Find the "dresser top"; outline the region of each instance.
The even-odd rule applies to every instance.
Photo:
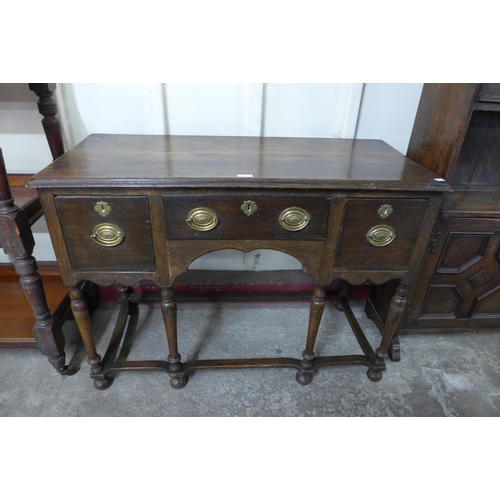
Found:
[[[32,178],[27,186],[36,188],[79,187],[235,187],[252,188],[269,187],[273,188],[398,189],[434,191],[447,191],[451,189],[445,182],[435,181],[435,174],[410,160],[380,140],[350,139],[185,136],[158,136],[93,134]]]

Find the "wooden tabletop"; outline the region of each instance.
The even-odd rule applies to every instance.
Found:
[[[93,134],[32,178],[27,186],[36,188],[51,187],[136,187],[195,187],[226,186],[247,188],[254,187],[282,187],[354,189],[398,189],[444,191],[452,189],[444,182],[435,180],[435,174],[410,160],[380,140],[349,139],[289,138],[186,136],[152,136]]]

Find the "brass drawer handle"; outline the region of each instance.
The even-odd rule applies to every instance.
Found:
[[[390,244],[395,238],[396,234],[393,228],[389,226],[385,225],[377,225],[369,230],[366,236],[369,243],[374,246],[378,247],[382,247]]]
[[[187,224],[193,229],[197,231],[209,231],[213,229],[218,225],[219,221],[216,214],[213,210],[203,207],[199,207],[201,208],[196,208],[190,211],[186,219]]]
[[[91,237],[97,244],[107,247],[113,247],[119,245],[122,241],[124,237],[124,233],[118,226],[111,224],[100,224],[94,227]]]
[[[280,214],[279,219],[279,223],[285,230],[290,231],[299,231],[305,228],[309,224],[310,220],[310,216],[307,211],[301,208],[297,207],[291,207],[286,209]]]

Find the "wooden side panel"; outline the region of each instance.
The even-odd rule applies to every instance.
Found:
[[[477,89],[477,84],[425,84],[416,117],[415,122],[408,149],[407,156],[418,163],[434,172],[442,178],[448,179],[453,169],[466,132],[471,112],[471,100]]]
[[[471,329],[496,326],[490,322],[500,318],[500,251],[500,219],[474,219],[442,219],[437,229],[441,236],[439,244],[429,256],[423,268],[419,283],[411,300],[414,305],[403,326],[403,330],[435,331],[441,329],[457,329],[464,328]]]
[[[31,309],[20,284],[18,275],[4,275],[2,271],[0,282],[0,292],[2,299],[0,306],[0,320],[1,324],[0,333],[0,347],[37,347],[36,341],[33,331],[35,320]],[[60,276],[50,271],[47,273],[44,268],[39,271],[42,276],[44,288],[48,304],[49,309],[52,314],[67,291],[67,287],[62,282]]]
[[[488,125],[483,127],[484,131],[484,135],[474,168],[469,183],[470,187],[481,187],[496,188],[500,187],[500,113],[496,112],[482,112],[486,115],[484,121],[488,120]]]
[[[449,182],[455,187],[467,186],[475,167],[478,163],[479,158],[492,116],[492,112],[480,111],[473,111],[468,128],[465,135],[461,149],[459,153],[455,167],[448,177]]]

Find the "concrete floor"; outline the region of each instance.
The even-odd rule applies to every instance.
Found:
[[[68,359],[82,368],[72,377],[61,377],[36,349],[0,349],[0,416],[343,416],[500,416],[500,336],[496,333],[471,333],[448,335],[421,334],[401,336],[402,360],[398,363],[389,362],[382,381],[373,384],[366,376],[366,368],[361,366],[336,366],[319,369],[310,385],[302,386],[295,382],[295,369],[268,368],[200,371],[193,373],[185,389],[171,389],[167,375],[161,372],[119,373],[108,391],[96,391],[89,377],[85,353],[73,320],[65,323]],[[178,305],[179,348],[184,360],[198,358],[299,356],[304,348],[308,317],[308,303],[304,301],[240,303],[242,302],[207,303],[185,302]],[[160,310],[156,307],[141,307],[137,326],[126,339],[122,347],[122,356],[132,359],[167,359],[167,346]],[[316,353],[322,355],[361,353],[344,316],[329,303],[325,310],[316,345]],[[117,314],[116,310],[97,309],[92,315],[98,350],[103,355]],[[372,345],[377,346],[381,338],[373,323],[364,316],[361,302],[353,303],[353,309]]]

